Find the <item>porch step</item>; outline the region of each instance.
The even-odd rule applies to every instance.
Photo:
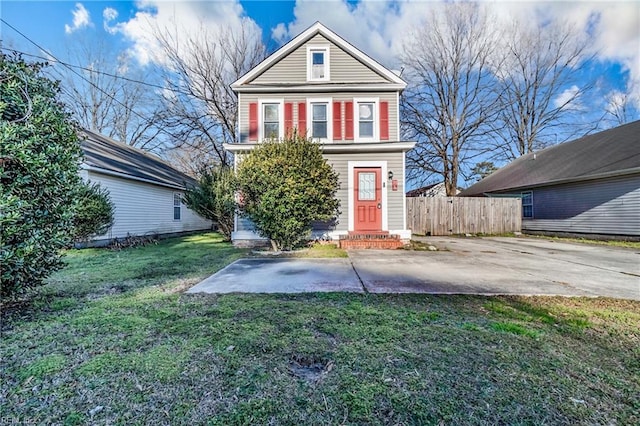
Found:
[[[398,235],[392,235],[387,232],[379,232],[361,233],[351,232],[347,235],[341,235],[339,239],[339,247],[346,250],[351,249],[395,249],[402,248],[404,244]]]

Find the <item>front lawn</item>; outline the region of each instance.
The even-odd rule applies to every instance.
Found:
[[[609,299],[332,294],[273,295],[183,295],[182,291],[246,253],[222,242],[214,233],[164,241],[156,245],[119,251],[98,250],[70,251],[68,268],[57,273],[22,312],[3,310],[0,386],[0,423],[69,424],[530,424],[639,424],[640,415],[640,302]]]

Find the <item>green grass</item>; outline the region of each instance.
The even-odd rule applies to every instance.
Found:
[[[347,258],[348,256],[346,250],[340,248],[335,244],[330,243],[326,244],[313,243],[311,246],[291,251],[287,251],[276,253],[267,250],[263,251],[258,250],[252,252],[253,255],[283,258]]]
[[[330,294],[270,295],[183,295],[182,290],[246,253],[223,242],[214,234],[163,241],[155,246],[112,252],[105,250],[69,251],[67,269],[58,272],[35,298],[35,302],[20,312],[3,310],[0,371],[0,411],[3,421],[32,424],[424,424],[639,424],[640,416],[640,302],[622,300],[575,298]]]
[[[294,255],[294,257],[324,258],[347,258],[348,256],[347,252],[339,247],[335,244],[313,244],[309,249],[301,251],[299,254]]]

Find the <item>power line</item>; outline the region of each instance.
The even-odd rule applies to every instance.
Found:
[[[180,94],[189,95],[189,93],[172,88],[142,81],[130,78],[125,76],[114,74],[85,67],[58,60],[54,58],[55,59],[54,63],[62,65],[66,67],[70,67],[79,69],[93,73],[107,76],[127,81],[134,83],[164,90],[167,89]],[[0,49],[11,52],[15,52],[22,55],[49,61],[52,59],[47,57],[33,54],[11,48],[0,47]]]
[[[79,73],[70,66],[65,64],[47,50],[34,41],[5,20],[0,17],[0,21],[16,32],[57,62],[61,64],[67,68],[83,80],[88,83],[102,93],[135,115],[144,120],[146,120],[146,118],[133,109],[130,108],[119,100],[95,84]],[[174,136],[162,128],[157,128],[162,132],[171,137]]]

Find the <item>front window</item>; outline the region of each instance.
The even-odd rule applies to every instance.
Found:
[[[327,122],[327,111],[328,105],[325,103],[312,103],[312,137],[315,138],[325,139],[328,137]]]
[[[374,138],[374,102],[359,102],[358,105],[358,124],[359,136],[361,138]]]
[[[177,193],[174,193],[173,202],[173,216],[174,220],[181,220],[181,213],[182,199],[181,194]]]
[[[523,218],[533,218],[533,195],[532,191],[521,192],[522,208],[522,212]]]
[[[280,105],[276,103],[264,103],[263,106],[263,138],[278,138],[280,135]]]

